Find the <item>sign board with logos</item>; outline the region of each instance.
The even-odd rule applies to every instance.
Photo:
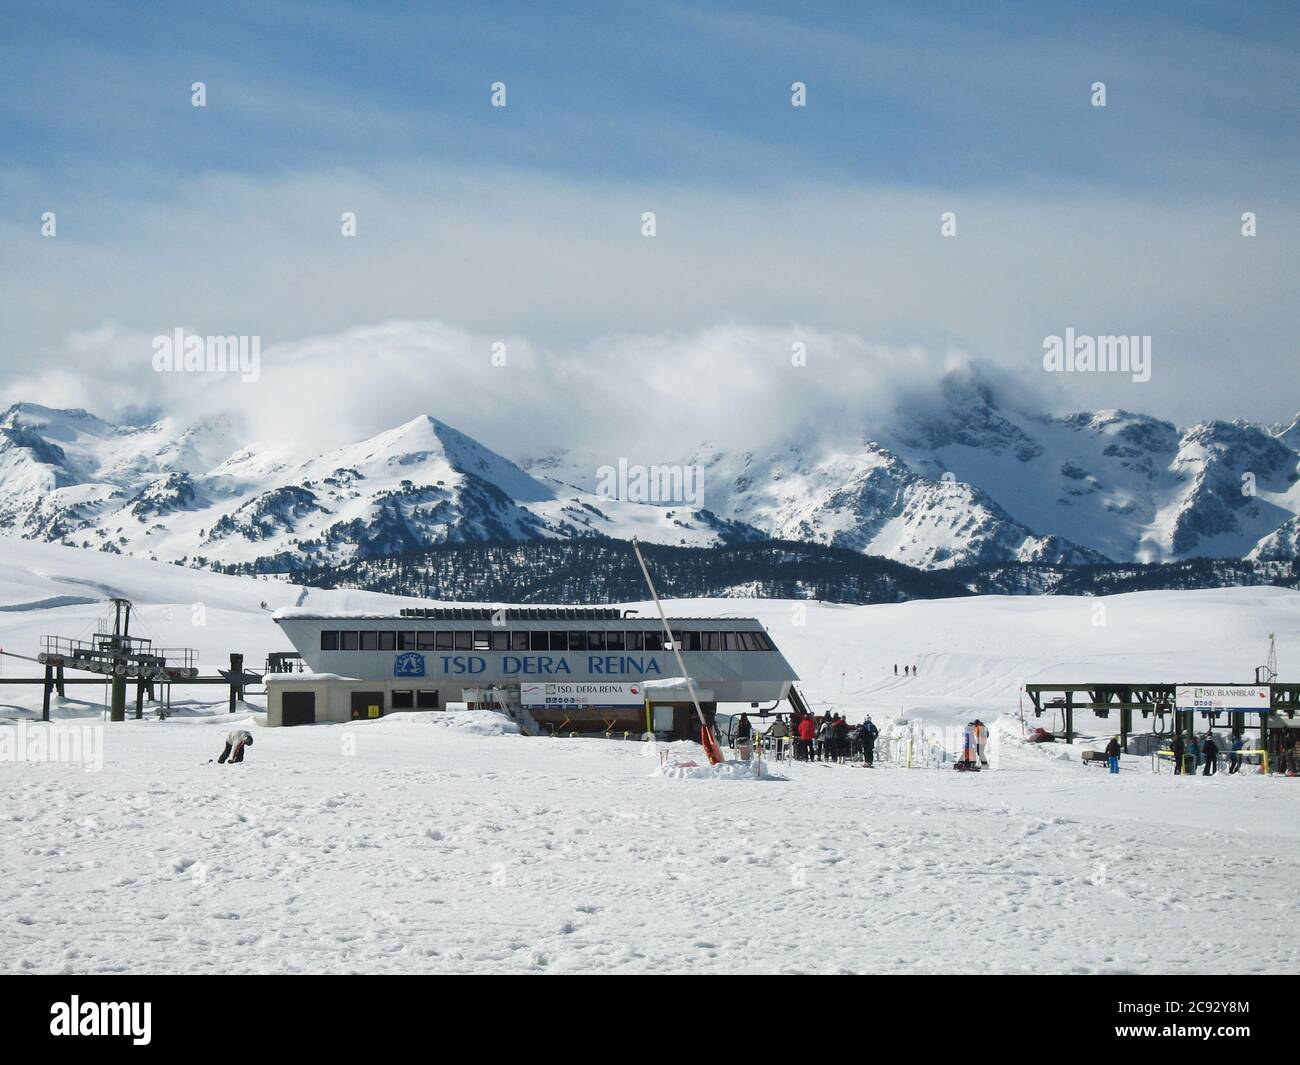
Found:
[[[561,682],[553,683],[527,682],[520,685],[521,705],[530,708],[627,708],[644,706],[645,693],[641,684]]]
[[[1179,710],[1256,712],[1267,713],[1270,709],[1270,690],[1267,685],[1239,686],[1176,686],[1176,706]]]

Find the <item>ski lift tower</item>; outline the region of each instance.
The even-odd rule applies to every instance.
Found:
[[[1278,676],[1278,664],[1276,647],[1275,634],[1269,633],[1269,649],[1265,665],[1256,667],[1255,678],[1257,684],[1272,684]]]
[[[125,598],[112,598],[113,612],[112,631],[104,621],[95,636],[89,641],[67,639],[55,636],[42,637],[42,651],[36,660],[47,667],[47,679],[53,667],[78,669],[105,675],[111,682],[111,721],[124,721],[127,679],[138,681],[136,717],[142,717],[143,696],[146,685],[152,690],[154,682],[193,680],[197,675],[197,651],[190,648],[154,649],[151,640],[129,635],[132,604]]]

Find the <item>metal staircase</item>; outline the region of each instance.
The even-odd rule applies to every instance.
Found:
[[[543,735],[542,729],[528,709],[521,704],[516,693],[512,692],[508,693],[496,688],[485,691],[489,697],[493,708],[506,716],[520,727],[521,733],[527,736],[538,736]]]

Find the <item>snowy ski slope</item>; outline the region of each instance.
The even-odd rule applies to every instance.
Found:
[[[1152,774],[1148,759],[1126,758],[1118,778],[1019,741],[1018,687],[1033,678],[1248,679],[1275,631],[1284,677],[1300,658],[1300,594],[1255,589],[1149,593],[1098,600],[994,598],[864,607],[753,601],[671,603],[674,613],[758,613],[801,675],[810,701],[848,714],[958,724],[977,714],[999,725],[999,769],[985,773],[781,764],[769,780],[678,780],[656,775],[657,753],[637,742],[521,738],[491,714],[394,715],[377,722],[275,730],[259,728],[255,703],[234,717],[198,705],[172,718],[103,726],[102,770],[71,764],[0,761],[0,970],[15,972],[734,972],[1295,972],[1300,956],[1292,927],[1300,859],[1300,781],[1247,775],[1191,779]],[[241,649],[251,665],[283,643],[268,611],[286,605],[365,610],[400,601],[365,593],[312,591],[26,542],[0,541],[0,646],[33,654],[40,634],[90,632],[108,593],[134,598],[146,636],[199,647],[205,673]],[[5,687],[0,676],[0,729],[16,729],[39,709],[39,688]],[[55,714],[67,724],[98,725],[102,689],[72,689]],[[243,766],[210,765],[233,721],[254,729],[256,742]],[[894,679],[893,664],[920,664],[919,677]],[[29,673],[28,664],[5,659],[4,676]]]

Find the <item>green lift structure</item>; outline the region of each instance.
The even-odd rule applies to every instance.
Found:
[[[1065,741],[1072,744],[1075,737],[1074,714],[1077,710],[1089,711],[1103,719],[1108,719],[1112,711],[1119,713],[1121,745],[1127,753],[1135,709],[1145,718],[1152,714],[1172,714],[1171,735],[1192,730],[1194,713],[1202,713],[1214,723],[1226,713],[1233,736],[1242,735],[1246,728],[1246,712],[1223,710],[1214,711],[1179,709],[1176,703],[1176,690],[1180,687],[1269,687],[1269,713],[1260,712],[1261,746],[1267,747],[1268,718],[1272,714],[1282,714],[1292,719],[1300,709],[1300,683],[1281,683],[1273,681],[1266,684],[1237,682],[1208,684],[1195,682],[1163,683],[1043,683],[1025,684],[1024,689],[1030,700],[1036,719],[1049,711],[1061,711],[1063,716]]]

